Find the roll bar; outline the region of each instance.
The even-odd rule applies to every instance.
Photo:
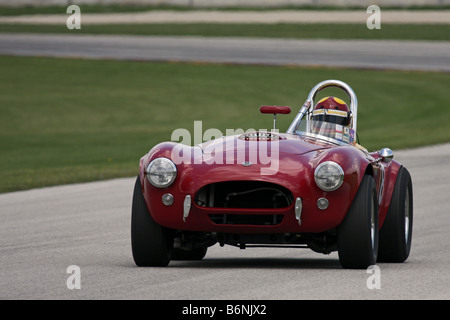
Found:
[[[316,95],[322,90],[329,87],[336,87],[341,89],[346,92],[350,100],[351,122],[351,127],[356,133],[357,121],[357,110],[358,104],[356,94],[350,86],[344,82],[339,80],[326,80],[319,83],[313,87],[308,96],[307,99],[303,105],[288,129],[286,133],[294,134],[296,131],[305,115],[305,114],[309,114],[308,121],[311,118],[312,110],[313,106],[314,108]]]

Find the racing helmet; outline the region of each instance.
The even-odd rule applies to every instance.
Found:
[[[346,103],[342,100],[336,97],[329,96],[322,99],[316,104],[313,110],[312,117],[313,120],[320,121],[328,122],[342,125],[343,126],[348,126],[350,123],[350,111]]]
[[[344,128],[349,126],[351,122],[351,113],[349,108],[345,102],[337,97],[330,96],[322,99],[314,106],[311,117],[311,129],[312,133],[324,135],[329,135],[327,131],[329,130],[333,130],[333,134],[336,127]]]

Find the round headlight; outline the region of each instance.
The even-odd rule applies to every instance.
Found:
[[[146,174],[147,178],[152,185],[159,188],[163,188],[167,187],[171,185],[175,179],[177,174],[177,169],[174,163],[170,160],[166,158],[156,158],[149,163],[146,170]]]
[[[324,191],[333,191],[337,189],[341,186],[343,182],[344,174],[343,169],[336,163],[331,161],[327,161],[320,164],[315,170],[314,176],[316,184]]]

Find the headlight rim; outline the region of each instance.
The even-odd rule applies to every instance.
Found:
[[[162,189],[170,187],[176,179],[178,172],[178,170],[175,164],[171,159],[164,157],[157,157],[152,160],[146,167],[145,173],[148,181],[149,181],[151,185],[157,188]],[[162,184],[158,184],[153,181],[150,177],[151,173],[151,168],[154,164],[155,166],[156,161],[162,161],[166,162],[170,165],[173,170],[173,176],[170,180],[169,182]]]
[[[316,183],[317,186],[322,190],[328,192],[334,191],[338,189],[342,186],[344,179],[344,171],[340,165],[337,162],[333,161],[324,161],[317,166],[314,172],[314,179]],[[319,183],[319,181],[318,174],[320,169],[328,165],[330,165],[338,169],[340,176],[338,184],[336,186],[329,188],[325,187]]]

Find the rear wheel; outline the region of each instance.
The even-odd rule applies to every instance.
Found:
[[[377,259],[379,230],[378,229],[378,207],[376,189],[374,180],[372,176],[365,175],[362,181],[351,206],[344,220],[338,228],[338,252],[341,265],[345,268],[366,268],[376,263]]]
[[[380,231],[380,241],[378,261],[383,262],[403,262],[408,258],[410,251],[412,239],[413,215],[413,197],[411,176],[406,168],[401,167],[397,176],[391,201],[384,223]]]
[[[139,176],[135,183],[132,206],[131,233],[131,241],[133,258],[137,266],[167,266],[170,262],[173,245],[173,238],[169,229],[162,227],[153,220],[147,206],[143,195]]]

